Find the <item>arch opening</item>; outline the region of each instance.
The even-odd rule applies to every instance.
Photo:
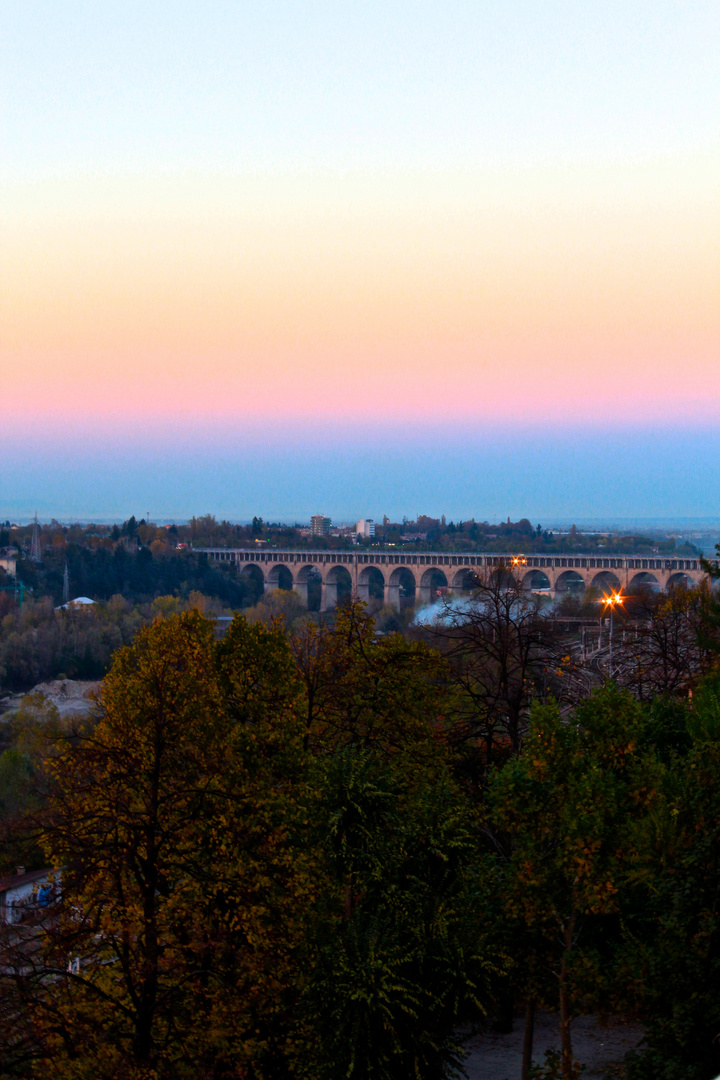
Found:
[[[610,571],[605,570],[597,574],[593,579],[591,587],[597,590],[602,594],[606,594],[610,592],[618,591],[621,585],[620,581],[616,575]]]
[[[407,567],[396,567],[390,576],[388,584],[388,601],[400,611],[415,605],[417,593],[415,576]]]
[[[690,589],[694,587],[694,581],[686,574],[682,572],[678,572],[671,575],[668,580],[667,585],[667,589]]]
[[[581,574],[573,570],[568,570],[559,575],[556,581],[556,593],[568,593],[579,594],[585,592],[585,582]]]
[[[296,575],[295,590],[304,601],[309,611],[320,611],[322,596],[322,575],[315,565],[310,564],[300,568]]]
[[[646,592],[650,591],[655,592],[659,591],[660,587],[657,577],[649,572],[645,571],[634,575],[630,582],[628,592],[633,593]]]
[[[240,573],[240,579],[247,589],[248,595],[247,601],[249,606],[255,606],[263,595],[265,588],[265,582],[262,571],[258,565],[254,564],[246,564],[242,569]]]
[[[551,592],[551,585],[548,577],[542,570],[534,569],[524,575],[522,582],[522,588],[528,591],[547,593]]]
[[[282,564],[276,564],[269,572],[267,578],[267,589],[279,589],[287,591],[292,591],[293,587],[293,577],[291,572],[288,567]]]
[[[346,567],[339,565],[330,568],[323,581],[323,599],[321,603],[321,610],[325,611],[333,609],[335,606],[350,603],[352,596],[352,578]]]
[[[364,567],[358,578],[358,599],[367,604],[370,610],[374,610],[383,605],[385,597],[385,579],[379,568],[373,565]]]
[[[452,586],[453,591],[462,592],[471,592],[478,588],[479,582],[477,573],[467,567],[458,571],[453,577]]]
[[[432,567],[425,571],[422,576],[420,586],[420,598],[422,602],[434,603],[447,593],[448,589],[448,583],[447,578],[443,571],[435,567]]]
[[[518,587],[518,581],[509,567],[503,564],[501,564],[494,569],[490,576],[490,581],[493,587],[502,590],[516,590]]]

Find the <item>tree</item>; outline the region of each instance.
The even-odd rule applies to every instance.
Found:
[[[326,817],[323,840],[329,872],[315,929],[315,972],[301,1003],[310,1026],[320,1034],[320,1054],[307,1071],[312,1080],[395,1080],[398,1076],[434,1080],[456,1074],[461,1057],[456,1031],[461,1020],[486,1016],[499,961],[485,935],[484,881],[471,821],[459,793],[447,776],[434,777],[420,769],[411,772],[377,751],[350,745],[325,761],[323,804]]]
[[[541,614],[536,599],[521,587],[507,570],[501,567],[495,577],[477,581],[472,602],[459,609],[449,604],[431,631],[430,641],[449,659],[452,684],[454,688],[452,738],[468,748],[479,746],[482,756],[480,768],[484,774],[500,748],[507,747],[516,754],[526,731],[529,707],[534,697],[544,695],[547,672],[554,672],[559,662],[548,622]]]
[[[700,683],[686,716],[690,745],[667,755],[659,786],[659,798],[642,831],[636,875],[643,889],[644,917],[632,940],[637,952],[636,964],[644,971],[647,1029],[646,1049],[634,1059],[629,1075],[635,1080],[712,1080],[720,1071],[720,913],[717,906],[720,893],[720,679],[716,674]]]
[[[437,715],[441,684],[428,646],[374,637],[371,622],[358,610],[344,611],[302,668],[281,624],[250,624],[238,615],[219,644],[209,621],[196,610],[159,619],[116,654],[99,701],[99,714],[59,737],[44,767],[47,788],[35,824],[49,861],[62,872],[62,891],[18,929],[5,926],[0,944],[0,1040],[5,1071],[22,1074],[49,1066],[61,1080],[208,1077],[356,1078],[407,1075],[436,1080],[452,1069],[454,1028],[460,1017],[488,1008],[494,964],[492,950],[483,937],[484,895],[472,817],[448,770]],[[315,666],[322,695],[308,706],[308,679]]]
[[[710,605],[710,597],[706,585],[691,589],[673,587],[661,597],[647,596],[633,597],[634,614],[638,615],[638,608],[645,607],[645,618],[636,622],[628,637],[617,649],[618,680],[633,690],[641,699],[649,700],[658,695],[686,695],[708,667],[708,653],[701,643],[703,621]]]
[[[277,1055],[288,1030],[288,986],[297,977],[292,944],[303,915],[305,890],[303,846],[296,836],[308,814],[294,799],[303,790],[300,739],[292,740],[286,710],[273,711],[281,693],[275,681],[270,702],[252,691],[252,679],[236,677],[226,654],[218,670],[212,624],[193,611],[142,629],[132,646],[118,651],[102,691],[102,718],[62,743],[49,766],[48,801],[41,820],[42,840],[54,866],[62,867],[62,896],[44,922],[42,935],[6,937],[3,960],[5,981],[11,972],[15,1009],[6,1003],[6,1022],[21,1015],[32,1025],[32,1051],[38,1059],[52,1061],[54,1075],[70,1077],[195,1076],[210,1068],[241,1069]],[[264,630],[246,631],[245,652],[250,654]],[[12,1023],[3,1032],[10,1053],[15,1036]],[[279,671],[271,664],[263,680],[269,686]],[[234,629],[235,642],[242,642],[244,627]],[[68,971],[68,957],[79,959]]]
[[[315,753],[332,753],[346,746],[377,749],[388,755],[444,759],[442,719],[445,700],[446,666],[438,653],[421,642],[411,642],[396,633],[376,639],[373,620],[360,604],[341,606],[332,627],[307,621],[290,634],[290,645],[303,691],[298,703],[304,717],[305,745]]]
[[[595,962],[591,932],[598,922],[621,911],[622,892],[633,854],[632,821],[644,813],[652,796],[639,753],[642,725],[641,707],[625,692],[610,684],[576,709],[571,722],[564,722],[555,703],[535,707],[522,754],[506,763],[492,783],[489,828],[506,860],[505,904],[508,915],[518,923],[521,947],[537,960],[536,968],[548,964],[556,984],[559,1005],[563,1080],[574,1077],[571,1030],[574,1002],[590,986],[597,995],[601,966]],[[526,993],[546,993],[543,982],[532,979]]]
[[[720,580],[720,543],[716,546],[717,560],[701,560],[701,564],[709,579],[710,587],[705,596],[705,602],[702,609],[702,621],[700,635],[701,646],[717,658],[720,654],[720,597],[715,586]]]

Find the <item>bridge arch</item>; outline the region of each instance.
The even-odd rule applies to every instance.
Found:
[[[575,570],[566,570],[557,577],[555,587],[557,593],[564,593],[568,592],[575,593],[584,592],[585,588],[585,581],[581,574]]]
[[[519,582],[510,566],[505,564],[501,564],[492,570],[490,577],[490,581],[493,586],[499,589],[510,590],[514,590],[518,588]]]
[[[528,591],[539,592],[537,591],[549,592],[551,589],[551,584],[547,574],[538,569],[534,569],[527,572],[522,579],[522,588]]]
[[[683,572],[677,572],[670,575],[667,582],[667,589],[676,589],[681,588],[688,589],[693,588],[695,583],[690,576]]]
[[[288,591],[292,590],[294,585],[293,576],[288,566],[279,563],[272,566],[267,574],[266,581],[266,587],[269,589],[280,589]]]
[[[264,593],[265,589],[265,579],[261,569],[257,564],[250,563],[244,565],[241,570],[239,575],[240,579],[246,586],[248,590],[250,603],[252,605],[256,605]]]
[[[660,590],[660,584],[656,576],[652,572],[644,571],[634,575],[629,583],[628,590],[631,592],[645,591],[649,590],[656,591]]]
[[[421,577],[420,584],[420,599],[424,602],[436,602],[444,592],[448,589],[448,582],[446,574],[436,566],[432,566],[425,570]]]
[[[615,573],[609,570],[603,570],[594,576],[591,584],[591,588],[599,590],[602,593],[606,593],[619,590],[621,586],[621,582]]]
[[[323,578],[322,585],[321,611],[332,610],[336,605],[350,602],[352,595],[352,577],[345,566],[337,564],[328,569]]]
[[[389,576],[387,595],[388,601],[399,610],[405,606],[410,606],[414,604],[417,596],[416,577],[407,566],[397,566]]]
[[[468,591],[472,591],[478,587],[478,577],[477,572],[467,566],[457,571],[453,577],[452,582],[452,589],[459,592]]]
[[[385,578],[380,568],[375,565],[368,565],[363,568],[358,576],[358,584],[357,588],[358,598],[363,602],[375,605],[384,603],[385,593]]]
[[[310,611],[319,611],[321,606],[322,576],[318,568],[313,564],[305,564],[298,569],[295,576],[295,590],[303,600]]]

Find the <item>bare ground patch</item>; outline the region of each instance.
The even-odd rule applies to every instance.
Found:
[[[572,1029],[573,1049],[576,1057],[585,1067],[584,1080],[600,1080],[613,1068],[621,1065],[626,1054],[641,1043],[644,1032],[641,1024],[613,1022],[603,1027],[595,1016],[582,1016],[573,1021]],[[523,1019],[516,1019],[514,1030],[510,1035],[487,1033],[469,1038],[466,1044],[468,1054],[465,1063],[468,1080],[519,1080],[522,1061]],[[546,1049],[560,1050],[557,1014],[540,1010],[536,1016],[533,1050],[534,1063],[543,1064]]]

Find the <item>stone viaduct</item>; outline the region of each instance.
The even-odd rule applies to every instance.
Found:
[[[606,593],[619,589],[626,591],[643,586],[663,590],[674,584],[698,584],[705,575],[697,558],[624,555],[592,556],[527,555],[464,553],[397,553],[390,551],[315,551],[200,548],[210,559],[222,563],[234,563],[239,574],[253,577],[263,589],[294,589],[307,604],[309,581],[313,578],[321,583],[321,610],[331,610],[338,602],[338,591],[366,602],[373,593],[399,610],[401,597],[413,596],[416,602],[427,603],[446,592],[462,592],[472,588],[475,581],[503,570],[509,571],[528,590],[552,595],[592,587]]]

